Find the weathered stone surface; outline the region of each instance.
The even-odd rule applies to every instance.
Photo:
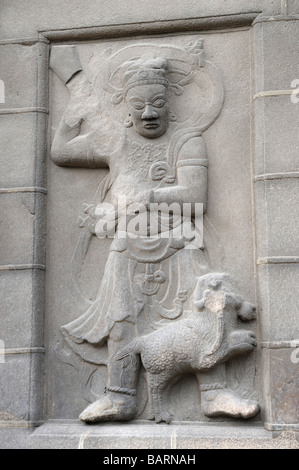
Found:
[[[66,1],[62,4],[57,0],[46,6],[39,0],[32,0],[28,5],[26,12],[26,22],[18,13],[17,2],[13,0],[2,4],[1,38],[36,36],[36,31],[53,29],[74,28],[93,26],[100,24],[105,25],[151,21],[158,21],[168,19],[181,19],[208,16],[224,15],[248,12],[264,12],[271,15],[281,14],[281,0],[255,0],[249,3],[245,0],[230,0],[224,3],[219,0],[214,0],[207,3],[198,2],[194,0],[175,1],[171,3],[155,3],[155,8],[150,4],[143,4],[142,10],[137,0],[131,0],[122,6],[117,0],[108,3],[98,0],[93,2],[88,9],[79,1]]]
[[[291,172],[298,171],[298,154],[299,150],[298,135],[298,128],[296,124],[298,118],[299,104],[292,103],[290,94],[287,95],[267,97],[256,99],[254,103],[255,115],[255,129],[256,133],[255,146],[255,156],[254,169],[255,175],[270,173]]]
[[[261,449],[298,448],[299,444],[297,438],[298,433],[290,432],[281,433],[277,439],[272,439],[269,433],[265,434],[263,430],[259,426],[245,427],[241,426],[237,427],[225,427],[221,429],[222,435],[218,435],[219,429],[213,426],[209,426],[200,431],[194,427],[190,427],[188,431],[183,427],[179,427],[175,433],[177,446],[178,449],[194,449],[198,448],[211,449],[236,449],[240,448],[249,449]],[[201,438],[201,432],[203,435]]]
[[[294,432],[283,432],[276,439],[272,438],[270,433],[257,426],[204,426],[196,424],[180,425],[176,423],[172,425],[161,425],[157,427],[149,424],[115,424],[96,426],[89,426],[73,423],[57,424],[53,423],[44,425],[33,432],[28,440],[28,446],[35,449],[58,448],[68,449],[73,448],[82,449],[86,448],[109,449],[171,449],[175,454],[175,449],[242,449],[246,448],[250,449],[299,448],[299,443]]]
[[[298,371],[299,362],[298,361],[298,351],[296,355],[295,348],[287,348],[283,349],[263,349],[262,354],[262,366],[266,374],[267,381],[265,383],[265,407],[264,407],[266,426],[268,428],[278,429],[281,424],[298,425],[299,415],[299,394]]]
[[[31,107],[43,105],[37,101],[38,96],[37,92],[38,84],[38,54],[39,44],[26,45],[12,44],[0,44],[0,61],[2,65],[1,70],[1,78],[4,82],[5,86],[5,103],[0,103],[0,113],[2,109]]]
[[[1,374],[0,387],[0,412],[1,420],[8,421],[39,421],[41,417],[41,402],[43,391],[41,358],[42,354],[38,353],[28,354],[5,354],[5,362],[0,363]]]
[[[284,264],[266,264],[258,266],[258,271],[260,298],[260,304],[262,307],[260,321],[261,341],[286,341],[299,339],[298,308],[297,296],[292,293],[296,293],[299,279],[299,266],[295,263],[286,263]]]
[[[299,13],[299,1],[297,0],[288,0],[287,3],[287,13],[290,15],[298,15]]]
[[[3,215],[1,226],[1,237],[3,249],[0,260],[2,265],[15,264],[24,264],[33,262],[33,244],[34,216],[35,212],[34,207],[35,197],[35,193],[19,193],[15,194],[9,193],[1,194],[1,212]],[[22,243],[19,242],[21,238]]]
[[[257,181],[255,185],[258,215],[257,220],[257,233],[258,251],[259,257],[276,256],[296,256],[299,248],[299,243],[296,229],[299,213],[298,199],[299,179],[294,177],[286,178],[281,177],[276,179],[271,179],[264,181]]]
[[[19,192],[15,193],[11,192],[9,193],[4,193],[0,195],[0,203],[2,218],[0,227],[0,232],[2,248],[0,258],[0,265],[45,264],[45,255],[43,243],[45,236],[45,229],[42,216],[44,212],[45,204],[45,194],[32,192]]]
[[[28,438],[30,434],[31,430],[25,426],[22,430],[20,427],[12,427],[7,423],[4,422],[0,424],[0,449],[28,449]]]
[[[44,281],[44,271],[36,269],[23,269],[19,270],[0,270],[1,282],[1,286],[7,292],[7,296],[2,296],[1,301],[1,311],[6,315],[1,318],[1,338],[4,342],[6,348],[18,348],[39,347],[43,345],[43,325],[44,303],[43,293]]]
[[[1,288],[6,295],[1,295],[0,306],[1,315],[0,322],[1,339],[4,343],[6,348],[28,348],[32,346],[38,347],[43,344],[43,302],[41,297],[44,274],[41,270],[22,270],[0,271],[0,278]]]
[[[0,115],[0,120],[1,124],[0,129],[1,146],[0,157],[1,168],[0,183],[1,188],[20,187],[45,186],[45,177],[41,171],[40,166],[45,164],[44,158],[45,146],[44,137],[42,133],[37,137],[37,133],[40,124],[46,120],[46,115],[43,113],[27,113],[23,114],[10,114]]]
[[[253,30],[255,70],[255,93],[266,91],[281,90],[290,90],[292,81],[298,78],[298,44],[299,38],[298,21],[270,21],[263,23],[259,23],[254,26]]]

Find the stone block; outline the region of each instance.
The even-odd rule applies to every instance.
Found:
[[[1,244],[2,248],[0,258],[0,265],[40,264],[44,264],[45,260],[44,246],[45,228],[43,222],[43,215],[45,200],[45,194],[32,192],[19,192],[17,193],[3,193],[0,195],[1,219],[0,230]]]
[[[43,174],[45,172],[40,169],[38,162],[45,164],[44,159],[45,146],[43,133],[41,126],[46,121],[46,115],[43,113],[27,113],[23,114],[12,114],[0,115],[0,138],[1,142],[0,161],[1,168],[0,181],[0,188],[41,186],[44,186],[45,180]],[[38,129],[41,133],[37,139]]]
[[[298,310],[298,296],[297,296],[299,277],[299,265],[294,263],[287,264],[265,264],[258,267],[259,290],[260,302],[260,337],[261,341],[287,341],[294,340],[299,338]]]
[[[27,441],[31,431],[33,431],[27,427],[22,428],[18,427],[11,427],[4,422],[0,424],[0,449],[27,449],[28,445]]]
[[[157,449],[171,449],[171,452],[161,452],[160,454],[163,460],[163,455],[181,455],[180,451],[176,452],[177,449],[297,449],[299,445],[294,432],[283,432],[275,440],[270,433],[258,425],[218,426],[210,425],[206,426],[199,423],[189,424],[154,425],[146,423],[115,423],[108,424],[103,423],[99,426],[88,426],[78,423],[70,423],[66,422],[57,423],[46,423],[32,432],[27,441],[28,449],[105,449],[107,450],[101,454],[101,464],[105,455],[110,458],[115,455],[107,449],[119,449],[147,449],[143,454],[135,453],[138,457],[137,465],[143,458],[144,464],[148,464],[147,455],[156,455],[160,453]],[[191,450],[183,452],[187,459],[188,454],[192,458],[196,454],[196,463],[199,463],[199,454]],[[193,464],[191,459],[188,464]],[[123,455],[118,452],[118,456]]]
[[[299,79],[298,61],[299,63],[298,43],[299,39],[299,30],[297,21],[269,21],[262,23],[257,23],[253,29],[253,42],[255,62],[255,93],[274,90],[287,90],[291,89],[291,82],[295,79]]]
[[[287,3],[287,11],[288,15],[298,15],[299,13],[299,0],[288,0]]]
[[[298,424],[299,420],[299,385],[298,374],[299,362],[294,363],[292,359],[293,348],[286,348],[282,349],[264,349],[262,353],[262,359],[264,366],[268,371],[266,385],[265,410],[265,422],[269,425]]]
[[[294,256],[298,255],[299,245],[297,227],[299,212],[298,196],[299,182],[299,178],[283,178],[263,181],[259,181],[255,182],[256,196],[257,222],[257,237],[258,257],[289,256]]]
[[[2,65],[1,70],[1,78],[4,82],[5,88],[5,103],[0,103],[0,113],[2,108],[24,108],[28,107],[41,106],[42,104],[38,103],[37,87],[38,73],[38,52],[39,44],[33,44],[23,45],[17,44],[0,44],[0,61]]]
[[[284,449],[297,448],[298,444],[296,437],[296,433],[282,433],[277,439],[273,439],[270,433],[263,429],[258,425],[230,426],[221,427],[210,426],[199,428],[195,426],[187,428],[183,426],[178,427],[173,434],[172,442],[176,444],[178,449],[272,449],[276,448]]]
[[[273,173],[299,171],[298,161],[299,145],[297,119],[298,120],[299,103],[296,104],[291,102],[291,95],[285,95],[274,97],[267,97],[256,99],[254,103],[255,115],[255,160],[254,171],[256,175],[267,173]]]
[[[1,38],[36,36],[36,31],[40,31],[70,28],[75,28],[99,25],[99,17],[101,25],[114,25],[128,23],[150,22],[164,20],[181,19],[211,16],[237,14],[251,12],[264,12],[269,15],[275,15],[280,14],[281,0],[253,0],[249,3],[245,0],[229,0],[225,2],[218,0],[203,3],[196,0],[192,0],[165,2],[144,3],[141,9],[138,0],[130,0],[124,4],[116,0],[105,2],[98,0],[91,3],[88,8],[79,0],[68,0],[62,3],[56,0],[46,4],[40,0],[33,0],[28,3],[26,11],[26,22],[23,16],[19,14],[17,0],[12,0],[2,6],[2,25]]]
[[[1,376],[0,383],[0,419],[7,421],[36,421],[41,418],[39,411],[40,403],[38,403],[42,398],[43,385],[40,379],[42,378],[40,364],[42,355],[38,352],[33,354],[9,354],[5,355],[5,362],[0,363]],[[38,372],[40,376],[37,378]]]
[[[43,312],[42,285],[44,281],[44,272],[40,270],[4,270],[0,271],[0,312],[1,310],[0,322],[1,340],[4,341],[5,348],[19,348],[40,347],[43,343]]]

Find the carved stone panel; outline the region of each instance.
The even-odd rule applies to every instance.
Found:
[[[50,64],[52,70],[50,87],[51,107],[49,174],[47,274],[47,410],[49,418],[80,418],[87,422],[139,419],[154,419],[158,422],[224,420],[258,418],[257,365],[255,331],[257,326],[255,300],[251,192],[250,102],[250,71],[249,30],[212,34],[196,34],[95,42],[52,46]]]

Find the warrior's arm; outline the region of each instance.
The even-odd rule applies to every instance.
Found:
[[[84,119],[79,117],[73,125],[68,124],[66,116],[67,116],[72,105],[69,105],[61,120],[54,137],[51,149],[51,158],[58,166],[81,167],[94,168],[107,167],[109,158],[98,151],[92,143],[92,134],[90,133],[80,135],[81,125]],[[82,72],[79,72],[65,85],[69,88],[71,95],[78,96],[78,91],[83,85],[87,88],[88,84]]]
[[[197,137],[192,139],[182,147],[177,165],[177,185],[175,186],[163,188],[159,188],[153,191],[151,195],[151,202],[159,203],[165,203],[169,204],[176,202],[180,204],[187,203],[202,203],[204,212],[206,211],[207,197],[207,165],[205,144],[201,137]]]
[[[58,127],[52,144],[51,153],[52,160],[59,166],[80,167],[94,168],[107,167],[108,165],[108,157],[97,152],[90,146],[90,134],[80,135],[81,122],[72,127],[68,125],[63,117]]]

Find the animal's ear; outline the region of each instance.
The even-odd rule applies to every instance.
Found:
[[[226,306],[229,306],[234,308],[238,310],[242,307],[243,303],[243,298],[237,294],[234,293],[227,290],[222,289],[222,293],[223,291],[225,294],[225,298]],[[238,314],[239,316],[239,311]]]
[[[198,301],[194,301],[194,304],[197,310],[200,310],[204,308],[205,301],[206,300],[202,299]]]
[[[222,282],[220,279],[213,279],[208,283],[208,287],[213,288],[211,289],[215,289],[219,288]]]

